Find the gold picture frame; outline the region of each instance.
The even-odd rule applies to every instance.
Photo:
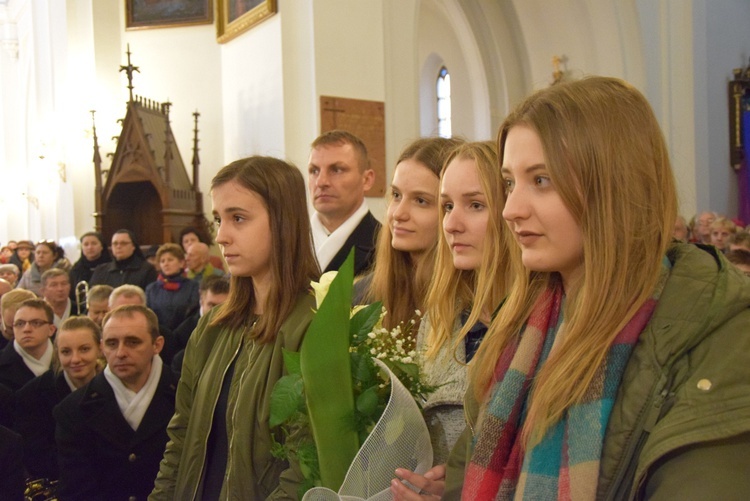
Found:
[[[226,43],[277,12],[278,9],[276,0],[217,0],[217,41],[220,43]]]
[[[125,0],[125,22],[127,30],[189,26],[213,23],[213,0],[179,0],[168,2],[156,2],[144,0]]]

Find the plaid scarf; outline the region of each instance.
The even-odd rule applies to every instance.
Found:
[[[600,460],[605,431],[623,373],[633,347],[650,319],[668,276],[668,269],[665,265],[655,291],[616,337],[581,402],[569,407],[561,420],[549,428],[540,442],[524,452],[518,431],[523,427],[529,391],[536,375],[549,354],[562,320],[560,313],[564,295],[561,284],[551,284],[538,298],[520,336],[506,348],[498,361],[495,371],[495,383],[491,389],[489,401],[480,415],[479,432],[474,441],[471,459],[466,471],[462,498],[476,500],[507,499],[549,500],[594,499],[598,482]]]

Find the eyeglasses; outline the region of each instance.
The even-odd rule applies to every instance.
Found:
[[[114,246],[120,246],[133,245],[133,243],[129,241],[113,241],[111,245]]]
[[[34,328],[39,328],[47,324],[52,323],[50,322],[38,319],[34,319],[32,320],[18,320],[13,323],[13,327],[21,329],[24,328],[27,323],[31,325]]]

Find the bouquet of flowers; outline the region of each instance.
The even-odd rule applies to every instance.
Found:
[[[406,325],[400,325],[390,331],[381,326],[386,313],[380,302],[352,309],[353,256],[351,254],[338,272],[324,274],[319,283],[313,283],[318,309],[309,327],[299,352],[283,352],[287,374],[278,381],[272,393],[270,423],[272,427],[281,426],[286,435],[284,444],[275,443],[273,453],[279,458],[296,458],[305,478],[300,494],[312,488],[321,486],[336,491],[340,488],[353,460],[381,417],[391,396],[394,376],[418,402],[434,389],[423,384],[420,375],[419,354],[414,350],[418,315]],[[312,436],[294,436],[289,430],[306,427],[312,430]]]

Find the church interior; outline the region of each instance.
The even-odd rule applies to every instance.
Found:
[[[737,175],[730,158],[730,116],[728,85],[736,68],[745,68],[750,60],[750,4],[745,0],[339,0],[188,1],[168,0],[0,0],[0,243],[11,239],[56,240],[75,258],[79,235],[89,230],[132,222],[139,211],[162,211],[161,230],[145,237],[145,244],[169,240],[172,230],[210,211],[210,179],[223,166],[236,159],[257,154],[284,158],[305,172],[311,142],[321,131],[329,102],[376,103],[374,112],[382,132],[377,146],[381,188],[367,200],[375,215],[381,220],[385,210],[384,192],[400,149],[414,138],[447,133],[473,140],[492,140],[506,113],[532,91],[562,80],[592,75],[618,76],[643,91],[654,109],[666,137],[679,190],[681,214],[687,218],[705,209],[736,217],[739,200]],[[142,174],[123,174],[118,163],[133,144],[126,142],[129,112],[158,117],[152,129],[133,132],[152,156],[152,167],[141,161]],[[188,6],[202,11],[196,19],[185,20],[177,14]],[[126,190],[111,186],[115,179],[138,182]],[[449,81],[447,108],[444,99],[446,73]]]

